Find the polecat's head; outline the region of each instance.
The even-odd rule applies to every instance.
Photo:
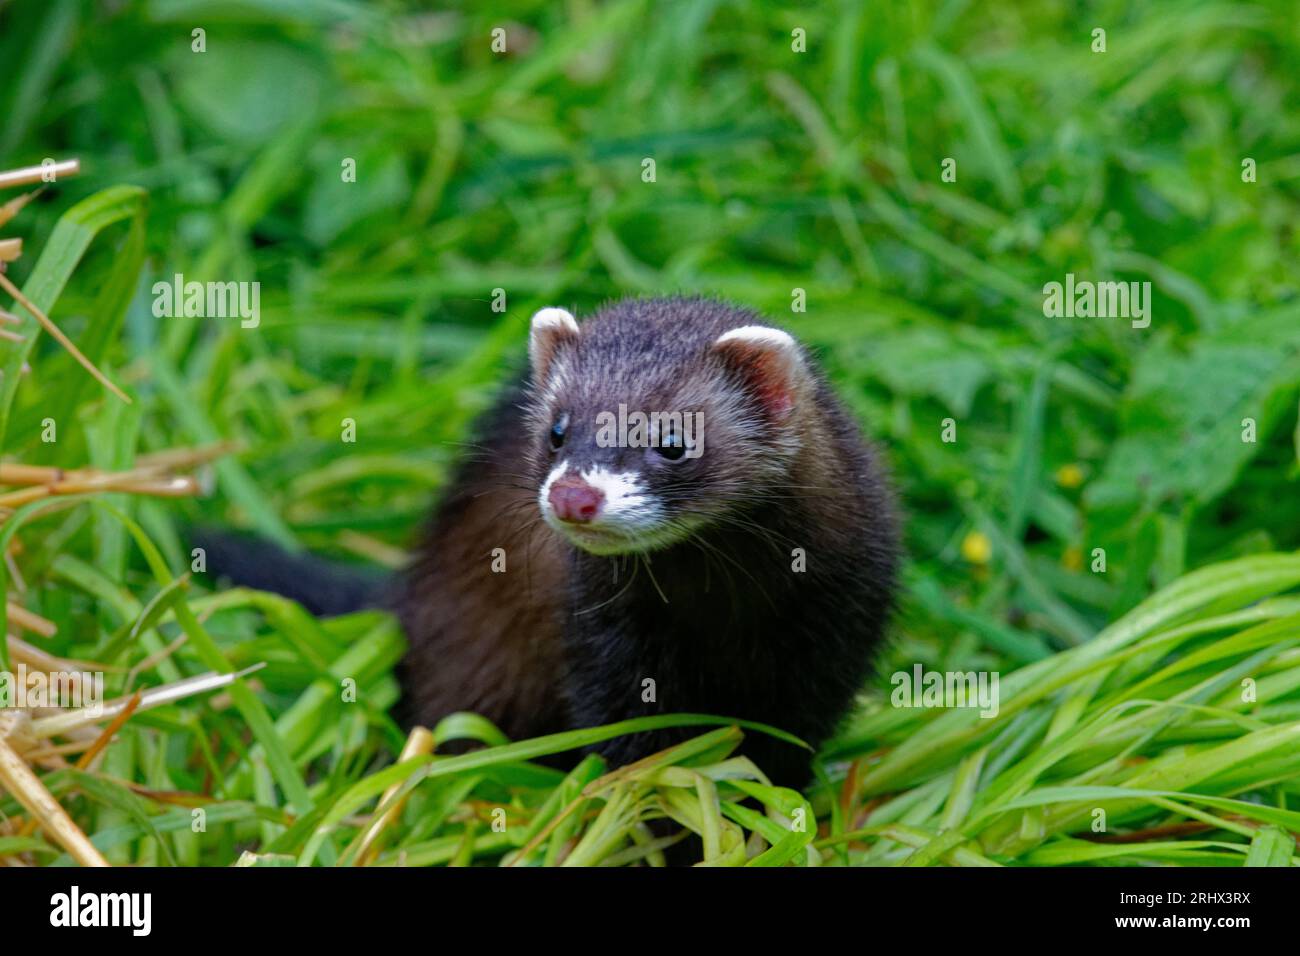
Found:
[[[573,544],[589,552],[606,555],[650,550],[673,544],[708,524],[741,521],[742,510],[775,497],[803,443],[802,421],[814,396],[814,382],[799,344],[784,330],[753,323],[752,316],[719,305],[676,301],[671,307],[633,304],[609,310],[579,325],[570,313],[557,307],[540,310],[532,319],[529,351],[533,383],[528,443],[542,518]],[[695,306],[708,310],[708,321],[695,322],[680,311]]]

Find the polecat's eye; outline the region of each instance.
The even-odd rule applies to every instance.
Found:
[[[560,415],[555,421],[550,429],[549,436],[550,445],[553,450],[558,450],[564,443],[566,431],[568,423],[568,415],[565,413]]]
[[[669,431],[667,435],[662,436],[655,447],[660,456],[670,461],[678,461],[684,457],[686,449],[682,436],[675,431]]]

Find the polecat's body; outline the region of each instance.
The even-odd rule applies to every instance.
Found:
[[[896,574],[898,533],[893,501],[873,454],[811,361],[791,337],[743,310],[705,299],[620,301],[579,325],[562,309],[544,309],[532,319],[529,373],[488,414],[407,568],[386,584],[373,586],[325,563],[214,532],[202,535],[209,567],[247,585],[285,593],[317,613],[335,614],[369,603],[386,603],[400,618],[411,644],[402,672],[407,718],[428,725],[457,710],[478,711],[515,739],[657,713],[696,712],[770,723],[816,746],[834,729],[865,680],[889,610]],[[755,731],[742,747],[775,782],[800,786],[808,777],[808,753]],[[637,759],[701,730],[688,728],[614,739],[598,747],[615,764]],[[610,418],[630,420],[637,414],[671,413],[643,448],[637,436],[600,430]]]
[[[701,712],[771,723],[817,745],[835,728],[863,683],[890,606],[895,577],[898,532],[892,499],[871,451],[808,357],[789,336],[744,311],[710,300],[620,301],[579,325],[563,310],[544,310],[534,318],[529,379],[499,401],[437,510],[411,565],[389,593],[411,643],[403,674],[409,716],[427,725],[456,710],[479,711],[514,739],[656,713]],[[632,411],[699,414],[700,434],[654,436],[657,447],[608,447],[597,425],[622,407]],[[798,785],[808,777],[805,752],[751,732],[743,748],[775,781]],[[699,728],[615,739],[598,748],[617,764],[674,744]]]

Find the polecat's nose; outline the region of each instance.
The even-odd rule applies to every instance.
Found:
[[[557,518],[568,523],[587,523],[593,520],[599,513],[604,500],[603,492],[577,477],[559,479],[553,484],[549,492],[549,501]]]

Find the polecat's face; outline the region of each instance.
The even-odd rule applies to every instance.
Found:
[[[651,550],[675,543],[710,524],[743,521],[740,512],[767,496],[786,473],[800,445],[797,408],[810,392],[808,375],[797,343],[782,330],[756,325],[738,327],[692,347],[685,336],[674,342],[648,339],[626,320],[598,319],[579,327],[571,314],[561,309],[544,309],[533,317],[530,344],[534,389],[528,442],[543,520],[576,546],[594,554],[609,555]]]

